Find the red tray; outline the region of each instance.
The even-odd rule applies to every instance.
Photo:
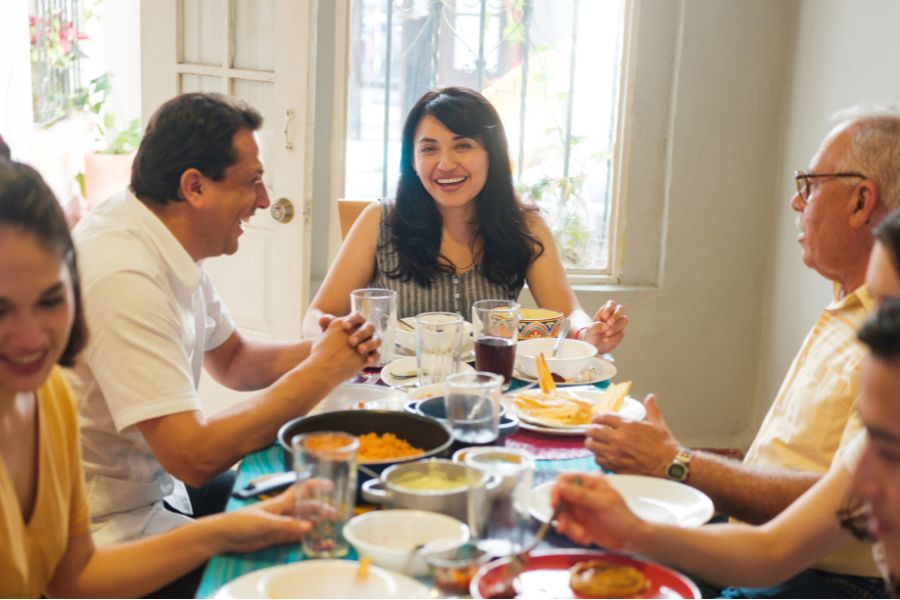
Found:
[[[675,571],[659,565],[622,555],[600,551],[580,550],[549,550],[532,552],[524,570],[519,576],[517,587],[519,593],[518,598],[552,598],[556,599],[577,598],[569,585],[569,568],[579,562],[592,559],[602,559],[609,562],[633,566],[643,572],[650,582],[650,588],[639,598],[702,598],[697,586],[686,577]],[[495,588],[501,572],[509,559],[502,559],[484,566],[473,579],[470,586],[470,593],[473,598],[485,598],[488,591]]]

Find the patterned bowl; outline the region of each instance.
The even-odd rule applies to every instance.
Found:
[[[521,308],[521,315],[518,327],[520,340],[542,337],[554,337],[557,335],[563,315],[560,311],[542,308]]]

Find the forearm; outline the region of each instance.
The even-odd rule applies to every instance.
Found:
[[[220,540],[222,536],[218,535],[216,520],[208,519],[159,535],[100,549],[94,549],[81,570],[76,573],[61,573],[49,587],[48,591],[52,596],[65,597],[142,597],[200,566],[210,557],[220,552]]]
[[[207,419],[198,412],[175,415],[139,424],[140,431],[149,442],[159,461],[168,472],[191,486],[199,487],[250,453],[273,443],[281,425],[294,418],[304,415],[337,385],[341,380],[329,376],[330,371],[311,361],[306,362],[285,374],[266,390]]]
[[[257,340],[245,340],[229,363],[227,371],[218,373],[208,369],[220,383],[232,389],[243,391],[259,390],[269,386],[308,357],[311,350],[312,340],[305,339],[294,343]]]
[[[636,552],[711,583],[724,586],[767,587],[784,581],[807,565],[804,557],[789,553],[789,547],[763,528],[740,524],[709,525],[697,528],[683,528],[645,523],[640,535],[624,549]]]
[[[692,457],[689,484],[707,494],[712,500],[719,511],[745,522],[753,524],[765,523],[777,516],[821,478],[821,474],[805,471],[781,469],[767,469],[751,466],[707,452],[695,451]]]

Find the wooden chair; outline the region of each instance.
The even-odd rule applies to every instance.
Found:
[[[359,200],[337,199],[337,204],[341,237],[342,241],[345,238],[351,227],[362,211],[373,201],[371,200]]]

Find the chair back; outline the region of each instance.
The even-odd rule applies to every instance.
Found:
[[[344,239],[355,221],[363,210],[374,201],[370,200],[360,200],[338,199],[337,204],[340,228],[341,239]]]

